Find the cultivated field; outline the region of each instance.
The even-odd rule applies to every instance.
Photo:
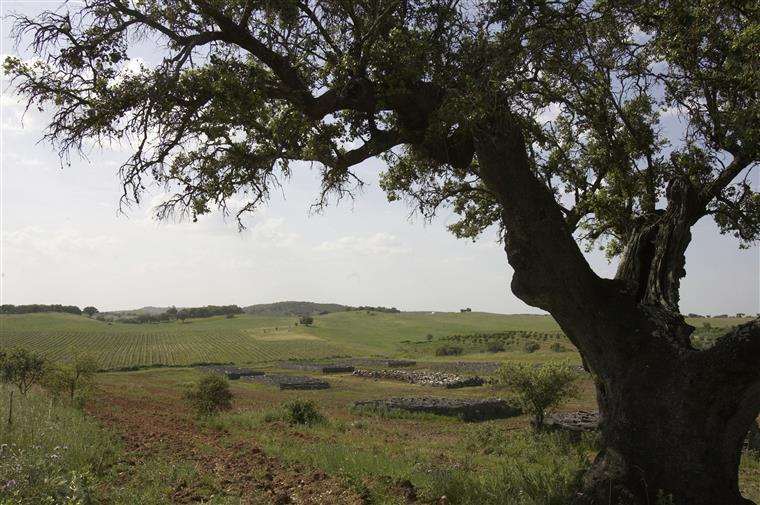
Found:
[[[338,357],[370,357],[374,356],[437,359],[457,359],[435,357],[435,351],[443,342],[461,346],[471,359],[478,359],[477,353],[484,351],[486,343],[477,335],[511,331],[513,339],[507,342],[507,350],[519,352],[524,342],[536,341],[542,350],[530,356],[530,360],[543,360],[551,343],[559,343],[568,349],[572,348],[550,316],[473,313],[414,312],[410,313],[344,312],[317,316],[312,327],[297,325],[297,318],[284,316],[240,315],[234,318],[216,317],[175,322],[147,324],[108,323],[70,314],[53,313],[0,316],[0,348],[19,346],[44,352],[54,359],[65,359],[72,350],[86,351],[95,354],[104,368],[158,365],[187,365],[198,362],[233,362],[243,364],[263,364],[290,359],[328,359]],[[709,321],[713,329],[733,325],[750,319],[712,318],[708,320],[695,319],[690,322],[700,330],[704,321]],[[564,359],[575,359],[568,353],[561,353]],[[460,335],[460,339],[446,338]],[[426,335],[433,335],[429,342]]]
[[[246,316],[139,325],[101,322],[67,314],[0,315],[0,348],[22,346],[46,352],[54,360],[67,359],[72,349],[96,353],[104,368],[157,364],[184,365],[199,361],[235,362],[281,376],[307,376],[329,382],[329,389],[297,391],[281,390],[275,384],[241,379],[229,381],[234,397],[231,411],[209,418],[198,418],[188,407],[182,394],[204,374],[200,370],[181,367],[97,374],[97,387],[87,398],[84,412],[52,400],[41,387],[14,407],[15,425],[0,423],[0,443],[13,448],[0,459],[0,482],[27,482],[24,493],[41,493],[30,501],[13,501],[13,488],[0,488],[0,503],[35,504],[55,494],[62,504],[157,505],[196,503],[219,505],[562,505],[576,486],[579,475],[589,466],[599,447],[598,435],[587,433],[578,439],[560,434],[531,434],[528,415],[483,422],[467,422],[456,418],[388,411],[372,412],[352,409],[353,402],[398,397],[431,397],[451,399],[511,398],[513,391],[494,381],[493,371],[477,372],[487,380],[482,386],[453,389],[345,373],[324,374],[311,370],[278,369],[277,360],[391,357],[417,360],[416,366],[399,370],[425,374],[448,361],[489,362],[562,360],[578,365],[580,358],[551,318],[543,316],[511,316],[477,313],[383,313],[351,312],[317,316],[312,327],[296,325],[297,317]],[[741,492],[755,501],[760,500],[760,459],[745,454],[740,471]],[[595,410],[594,384],[590,376],[578,374],[579,394],[559,407],[564,412]],[[294,424],[283,414],[295,400],[311,400],[324,419],[312,425]],[[719,330],[745,320],[727,318],[691,321],[703,336],[712,338]],[[436,356],[436,350],[445,345],[462,347],[462,355]],[[8,412],[9,385],[0,392],[0,413]],[[484,350],[493,340],[503,343],[506,350],[494,353]],[[526,352],[527,343],[538,344],[539,350]]]

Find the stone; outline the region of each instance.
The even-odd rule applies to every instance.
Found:
[[[312,371],[324,373],[350,373],[354,371],[354,367],[349,365],[334,363],[301,362],[298,361],[287,361],[285,362],[281,362],[276,365],[279,368],[301,370]]]
[[[412,384],[427,385],[448,388],[455,388],[481,386],[484,384],[484,380],[478,377],[466,377],[438,372],[405,371],[401,370],[380,370],[358,369],[353,372],[353,375],[369,378],[385,380],[395,380]]]
[[[575,411],[573,412],[554,413],[547,416],[544,421],[544,428],[551,430],[559,430],[576,433],[591,432],[599,430],[599,416],[598,412],[592,411]]]
[[[273,374],[265,374],[265,375],[242,377],[243,380],[253,381],[269,385],[277,386],[282,390],[305,390],[326,389],[330,388],[330,384],[326,381],[310,377]]]
[[[501,399],[454,399],[430,397],[396,397],[379,400],[356,401],[353,408],[360,410],[364,409],[373,410],[398,410],[421,413],[426,413],[445,416],[458,417],[466,421],[479,421],[502,418],[514,417],[522,413],[520,409]]]
[[[230,380],[236,380],[242,377],[248,377],[264,375],[264,372],[251,369],[238,367],[229,365],[203,365],[194,367],[197,369],[208,373],[212,373],[226,376]]]

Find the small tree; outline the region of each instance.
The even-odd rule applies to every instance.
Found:
[[[561,363],[550,362],[540,366],[524,363],[512,363],[502,366],[498,373],[500,382],[511,387],[514,391],[515,397],[523,410],[533,418],[532,423],[535,431],[541,430],[547,411],[555,408],[567,399],[577,395],[577,388],[575,384],[577,377],[569,365]]]
[[[94,384],[94,377],[100,365],[94,355],[83,353],[74,353],[72,361],[66,365],[50,367],[46,373],[44,381],[45,386],[57,395],[66,394],[71,402],[73,402],[76,394],[86,392],[91,389]]]
[[[203,416],[213,415],[221,411],[231,410],[232,406],[231,402],[233,395],[229,387],[229,380],[218,375],[207,375],[203,377],[190,389],[184,394],[185,398],[198,415]]]
[[[91,318],[93,315],[99,312],[97,308],[93,306],[88,306],[82,309],[82,313],[86,315]]]
[[[178,314],[178,310],[175,306],[171,306],[165,311],[166,315],[170,317],[168,318],[175,319],[176,321]]]
[[[7,382],[16,386],[21,394],[25,396],[27,392],[34,384],[39,382],[44,373],[47,362],[44,355],[21,348],[17,348],[12,351],[5,358],[2,363],[2,370],[1,374],[3,382]]]
[[[301,316],[299,319],[299,323],[303,325],[308,326],[312,325],[314,321],[313,317],[306,315],[305,316]]]
[[[497,341],[492,341],[488,343],[486,347],[488,352],[495,353],[501,352],[505,351],[505,346],[503,342],[501,341],[495,340]]]

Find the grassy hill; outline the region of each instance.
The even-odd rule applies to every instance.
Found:
[[[497,355],[479,355],[484,349],[483,341],[472,335],[502,332],[517,332],[516,346],[525,340],[535,340],[543,347],[537,358],[547,349],[550,343],[560,341],[571,350],[554,320],[550,316],[477,313],[416,312],[394,313],[351,311],[316,316],[313,326],[297,325],[297,317],[276,315],[242,315],[232,318],[218,317],[152,324],[130,324],[101,322],[81,316],[61,313],[49,313],[0,316],[0,348],[6,349],[21,346],[47,353],[54,358],[64,358],[73,350],[92,352],[97,355],[103,367],[108,368],[141,365],[185,365],[195,362],[225,362],[265,364],[288,359],[329,359],[337,357],[361,357],[378,356],[426,359],[462,359],[435,357],[435,349],[444,343],[451,343],[443,337],[455,335],[471,335],[459,343],[469,355],[465,359],[494,359]],[[740,323],[748,319],[714,318],[709,320],[713,329]],[[699,327],[703,320],[695,320],[691,323]]]
[[[323,313],[343,312],[351,309],[351,307],[339,304],[329,303],[320,303],[297,301],[284,301],[275,303],[251,305],[243,308],[244,312],[251,314],[291,316],[310,315],[315,315]]]

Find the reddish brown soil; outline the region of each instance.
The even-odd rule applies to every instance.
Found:
[[[239,496],[242,504],[257,505],[269,504],[324,505],[362,505],[366,502],[356,491],[318,470],[301,465],[288,464],[265,454],[253,442],[229,440],[224,433],[200,431],[187,413],[177,406],[178,399],[161,396],[138,398],[120,396],[116,390],[110,394],[105,390],[91,403],[89,411],[107,427],[121,436],[126,452],[122,462],[127,466],[138,465],[147,457],[160,453],[175,461],[192,462],[202,472],[212,478],[214,489],[206,484],[180,481],[169,498],[175,503],[195,503],[207,500],[212,493]]]

